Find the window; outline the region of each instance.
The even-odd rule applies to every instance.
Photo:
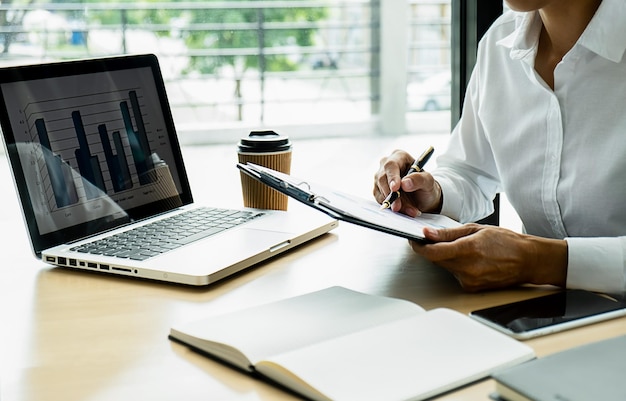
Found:
[[[151,52],[159,55],[175,120],[182,136],[189,136],[202,141],[219,140],[260,126],[285,127],[305,135],[345,135],[377,132],[399,134],[416,128],[410,122],[428,115],[432,130],[449,131],[450,85],[450,0],[409,0],[405,3],[374,0],[310,1],[169,1],[157,2],[87,1],[79,2],[53,0],[49,2],[19,3],[15,1],[0,4],[1,38],[0,65],[128,53]]]

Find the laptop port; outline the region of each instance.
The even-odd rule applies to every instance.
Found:
[[[67,264],[67,259],[64,257],[58,257],[57,262],[58,264],[65,265]]]
[[[57,262],[56,261],[56,258],[52,256],[46,256],[46,262],[53,263]]]
[[[107,270],[111,269],[110,268],[110,266],[105,264],[100,264],[100,269]]]
[[[69,265],[72,266],[77,266],[77,262],[76,259],[69,259]]]
[[[92,262],[88,262],[87,265],[87,267],[92,268],[97,268],[97,264]]]

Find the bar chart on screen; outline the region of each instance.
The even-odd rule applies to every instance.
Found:
[[[177,198],[179,191],[173,177],[177,177],[165,121],[150,71],[126,72],[121,70],[67,77],[18,82],[2,89],[12,94],[12,101],[9,106],[13,130],[24,171],[31,172],[27,184],[32,197],[38,199],[37,208],[52,216],[56,225],[71,225],[86,213],[107,213],[103,205],[117,204],[124,209],[155,200]]]
[[[136,185],[133,181],[130,166],[132,162],[140,186],[149,184],[155,180],[153,173],[154,164],[137,94],[135,90],[130,90],[127,95],[129,100],[119,99],[102,101],[96,98],[102,95],[90,95],[89,104],[98,104],[98,111],[88,113],[90,123],[86,125],[80,110],[57,106],[56,102],[48,102],[50,108],[29,115],[30,103],[25,110],[25,119],[28,125],[34,120],[35,129],[31,133],[31,141],[40,143],[46,151],[41,154],[51,183],[47,186],[53,193],[56,207],[64,207],[79,201],[74,180],[68,172],[72,164],[76,166],[83,180],[87,180],[91,185],[83,185],[86,199],[97,198],[102,193],[116,193],[131,189]],[[128,105],[129,101],[136,125],[135,129]],[[54,126],[54,132],[50,132],[48,125]],[[51,135],[56,139],[53,143],[50,139]],[[66,154],[62,159],[58,154]],[[112,94],[106,93],[107,99]],[[61,98],[58,103],[65,102]],[[47,119],[52,122],[47,125]],[[40,117],[41,113],[47,117]],[[87,129],[91,131],[89,135]]]

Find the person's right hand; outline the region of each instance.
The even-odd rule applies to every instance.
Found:
[[[403,190],[401,197],[391,204],[391,209],[396,212],[400,212],[413,217],[419,215],[423,212],[437,213],[441,211],[443,198],[441,188],[432,175],[424,171],[413,173],[403,178],[404,174],[408,171],[415,159],[408,152],[397,150],[390,155],[381,159],[379,168],[375,175],[373,194],[378,203],[382,203],[391,191]]]

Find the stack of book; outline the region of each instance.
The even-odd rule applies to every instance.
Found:
[[[626,401],[626,391],[625,372],[626,364],[626,336],[617,337],[573,348],[524,363],[504,370],[493,375],[496,382],[496,392],[492,398],[505,401],[589,401],[593,400],[610,401]]]

